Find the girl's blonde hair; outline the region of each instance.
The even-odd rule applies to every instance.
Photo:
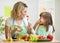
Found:
[[[14,6],[11,12],[11,17],[15,19],[16,18],[20,15],[21,15],[21,11],[26,7],[28,6],[24,3],[22,2],[17,2]]]

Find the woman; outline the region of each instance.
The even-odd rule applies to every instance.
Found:
[[[26,17],[27,9],[27,5],[25,3],[21,2],[17,2],[14,6],[11,13],[11,17],[6,20],[5,27],[5,32],[6,38],[8,38],[8,34],[11,29],[11,32],[12,38],[16,38],[16,35],[19,34],[28,34],[29,33],[30,34],[31,33],[30,22],[29,24]],[[14,28],[12,27],[16,25],[21,27],[20,28],[16,27],[14,27]]]

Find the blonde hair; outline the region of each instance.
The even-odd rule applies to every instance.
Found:
[[[17,2],[14,6],[11,12],[11,17],[15,19],[16,17],[17,19],[18,15],[21,15],[21,11],[26,7],[28,6],[24,3],[22,2]],[[19,14],[19,12],[20,12],[20,13]]]

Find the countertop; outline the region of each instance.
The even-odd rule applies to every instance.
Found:
[[[30,42],[21,40],[17,41],[11,41],[11,42],[0,40],[0,43],[60,43],[60,41],[56,40],[53,40],[49,42]]]

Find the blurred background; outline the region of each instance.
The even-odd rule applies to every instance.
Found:
[[[51,13],[53,18],[53,22],[55,29],[55,34],[54,35],[56,40],[60,40],[60,33],[59,35],[60,28],[59,30],[60,26],[59,28],[60,24],[59,21],[60,23],[60,18],[59,20],[60,16],[59,18],[60,10],[60,0],[0,0],[0,18],[3,20],[0,20],[1,21],[0,30],[0,39],[3,39],[5,38],[4,28],[4,26],[6,18],[10,17],[10,14],[13,7],[16,2],[21,1],[27,4],[28,6],[28,10],[27,15],[29,16],[29,20],[28,21],[32,23],[33,26],[34,24],[39,17],[39,14],[42,12],[46,11]],[[4,37],[4,38],[3,38],[3,37]]]

